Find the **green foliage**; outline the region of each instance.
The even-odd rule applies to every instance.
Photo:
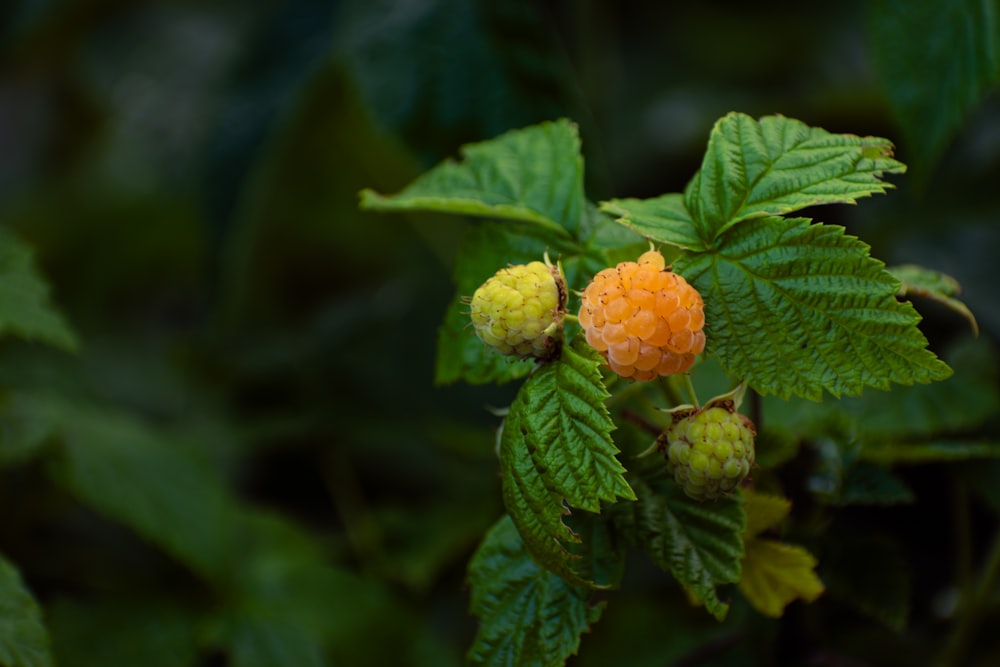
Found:
[[[874,535],[837,535],[838,539],[830,541],[828,550],[822,554],[823,564],[820,573],[831,595],[842,600],[860,612],[900,632],[905,627],[910,612],[911,592],[911,576],[908,564],[898,544],[889,537]]]
[[[730,113],[714,126],[702,166],[683,194],[606,201],[600,208],[630,230],[680,249],[672,264],[701,293],[705,303],[707,354],[716,358],[723,372],[763,394],[820,400],[825,392],[834,396],[945,379],[952,370],[929,351],[914,307],[898,300],[901,282],[870,255],[870,248],[838,227],[781,215],[814,205],[855,201],[890,188],[879,177],[903,171],[887,140],[833,134],[778,115],[756,120]],[[574,590],[618,584],[622,559],[613,534],[644,550],[655,564],[675,577],[693,599],[721,622],[730,610],[719,588],[737,583],[752,606],[767,616],[779,617],[793,599],[815,600],[825,588],[814,572],[817,561],[805,548],[759,537],[758,533],[786,517],[787,504],[754,519],[748,531],[741,493],[710,504],[695,502],[650,463],[627,477],[611,435],[616,426],[604,404],[609,397],[596,354],[579,335],[563,346],[559,358],[537,366],[501,364],[464,329],[460,295],[451,303],[439,336],[437,381],[501,382],[528,375],[507,411],[498,437],[503,499],[510,517],[492,532],[470,565],[470,581],[482,589],[491,578],[497,580],[488,606],[474,593],[473,610],[483,623],[469,659],[478,663],[533,661],[536,630],[524,592],[499,585],[512,577],[499,569],[493,542],[516,538],[516,550],[532,556],[532,574]],[[508,222],[486,222],[467,235],[454,271],[460,294],[471,292],[503,262],[524,262],[555,251],[566,266],[570,287],[600,269],[601,254],[584,240],[585,226],[578,223],[582,194],[576,134],[562,121],[517,131],[464,149],[462,163],[444,162],[391,198],[363,191],[362,206],[378,210],[430,210],[507,219],[530,225],[519,229]],[[811,479],[818,496],[831,505],[912,501],[911,491],[887,471],[864,462],[834,442]],[[565,650],[555,650],[554,665],[575,651],[582,621],[571,623]],[[555,167],[558,161],[578,166],[573,184]],[[551,602],[579,621],[575,603]],[[513,611],[515,620],[497,621],[501,608]],[[614,521],[610,524],[598,516],[607,510]],[[557,202],[561,190],[567,198],[563,208]],[[544,621],[555,631],[557,620]]]
[[[521,540],[520,534],[510,517],[506,516],[499,520],[487,534],[469,564],[469,581],[471,588],[470,611],[482,621],[468,656],[469,665],[523,665],[527,667],[560,665],[578,650],[581,634],[600,619],[605,604],[590,603],[588,588],[570,585],[560,577],[534,563]]]
[[[819,401],[824,389],[835,396],[860,393],[865,386],[887,389],[891,382],[909,384],[943,379],[950,374],[949,368],[926,349],[927,341],[916,326],[920,318],[911,306],[895,301],[898,285],[878,261],[868,256],[869,248],[834,225],[811,224],[807,219],[766,217],[747,221],[727,235],[719,252],[685,256],[675,266],[701,292],[706,303],[707,348],[730,374],[743,378],[761,394],[796,395]]]
[[[524,224],[485,223],[467,232],[458,251],[454,277],[458,292],[450,304],[439,332],[435,378],[438,384],[449,384],[460,379],[474,384],[504,382],[524,377],[531,371],[532,363],[498,358],[468,331],[465,301],[499,266],[536,260],[546,252],[559,258],[569,278],[574,280],[580,271],[592,273],[603,267],[609,252],[636,244],[637,239],[612,232],[613,226],[585,200],[583,190],[583,163],[576,126],[568,121],[557,121],[507,133],[495,139],[464,147],[462,162],[445,161],[394,196],[382,196],[368,189],[361,192],[361,208],[380,211],[426,211],[490,217]]]
[[[872,393],[845,401],[843,408],[845,413],[851,416],[854,429],[869,443],[890,440],[905,440],[910,441],[948,434],[955,435],[975,429],[1000,410],[1000,373],[997,366],[998,358],[993,344],[985,340],[959,339],[943,353],[955,372],[953,376],[939,383],[900,388],[891,394]]]
[[[675,484],[662,482],[650,484],[640,480],[633,482],[638,501],[622,508],[620,522],[626,535],[643,549],[659,567],[672,573],[691,595],[719,620],[725,618],[730,606],[720,598],[718,587],[740,581],[740,563],[744,555],[742,536],[745,524],[741,495],[737,494],[715,502],[704,504],[690,498]]]
[[[522,386],[504,421],[499,448],[505,504],[529,551],[542,565],[562,574],[575,583],[583,583],[573,572],[569,560],[573,556],[560,544],[580,539],[560,520],[569,507],[599,513],[602,501],[613,502],[619,498],[634,499],[635,495],[623,476],[625,469],[615,457],[616,451],[610,435],[614,425],[603,405],[607,393],[602,383],[597,355],[578,336],[572,345],[565,346],[559,359],[542,367]]]
[[[26,392],[10,392],[3,397],[0,409],[0,423],[4,436],[0,442],[0,467],[26,461],[37,455],[48,440],[56,431],[57,419],[57,408],[47,397]]]
[[[944,2],[933,0],[884,0],[871,4],[869,18],[873,60],[884,83],[889,102],[905,136],[907,147],[923,169],[927,169],[942,153],[951,137],[990,89],[1000,83],[1000,18],[994,0],[951,0]]]
[[[901,282],[900,297],[904,297],[910,294],[930,299],[940,303],[963,316],[968,322],[974,336],[978,336],[979,332],[978,322],[967,305],[954,297],[961,292],[961,287],[957,280],[943,273],[912,264],[888,268],[889,272]]]
[[[0,663],[8,667],[50,667],[53,663],[50,652],[48,635],[42,620],[41,611],[37,603],[25,586],[16,567],[5,558],[0,557]]]
[[[859,198],[885,192],[887,185],[878,178],[884,173],[902,172],[906,167],[891,158],[893,145],[886,139],[831,134],[819,128],[811,128],[799,121],[778,116],[767,116],[757,121],[744,114],[731,113],[718,121],[712,131],[702,166],[684,191],[684,206],[690,211],[694,228],[707,249],[716,247],[716,241],[726,230],[742,221],[758,217],[780,215],[818,204],[853,203]]]
[[[75,336],[63,317],[50,303],[48,287],[36,270],[30,248],[8,230],[0,229],[0,334],[7,333],[26,339],[48,343],[72,351],[77,345]]]
[[[114,603],[85,604],[67,599],[55,604],[50,611],[51,625],[58,639],[54,647],[57,664],[71,664],[80,667],[101,667],[114,664],[140,664],[158,667],[192,663],[198,655],[198,619],[191,609],[162,601],[155,605],[139,600],[130,600]],[[94,641],[94,637],[102,637],[102,641]]]
[[[361,192],[361,207],[381,211],[406,210],[426,210],[506,219],[534,224],[561,235],[578,230],[584,206],[583,185],[583,163],[576,126],[564,120],[507,133],[492,141],[465,146],[462,151],[463,163],[446,161],[423,175],[401,192],[391,197],[381,197],[369,189]]]
[[[894,503],[912,501],[912,493],[883,466],[963,460],[969,458],[995,458],[997,454],[996,438],[968,437],[1000,410],[1000,387],[995,349],[987,340],[962,338],[945,350],[945,357],[955,374],[940,383],[895,388],[891,393],[869,391],[859,397],[846,398],[836,403],[806,404],[800,401],[767,400],[766,404],[772,430],[780,437],[790,438],[801,432],[827,436],[815,445],[821,469],[817,471],[828,499],[834,502],[868,499]]]
[[[764,394],[797,395],[819,400],[824,389],[836,396],[859,393],[864,386],[887,388],[890,382],[909,384],[943,379],[950,371],[926,349],[926,340],[916,327],[919,317],[911,307],[894,302],[898,284],[870,254],[867,246],[836,227],[810,223],[809,219],[773,217],[817,204],[854,203],[858,198],[884,192],[888,186],[878,178],[884,173],[903,171],[903,164],[891,159],[892,145],[885,139],[836,135],[775,115],[756,121],[742,114],[729,114],[713,127],[703,165],[682,196],[669,195],[649,201],[611,200],[604,209],[621,216],[622,223],[648,234],[651,239],[695,250],[676,261],[675,268],[701,292],[706,304],[707,353],[717,356],[724,369]]]
[[[221,481],[204,465],[182,449],[128,417],[111,414],[85,406],[81,407],[55,402],[51,413],[57,420],[55,426],[61,436],[61,448],[51,460],[52,473],[59,484],[64,486],[83,502],[109,518],[125,524],[207,578],[218,579],[229,568],[236,504],[224,489]]]
[[[651,239],[690,250],[702,250],[706,248],[704,241],[697,235],[697,229],[684,201],[685,197],[679,193],[672,193],[649,199],[617,199],[601,203],[601,210],[616,217],[621,224]]]

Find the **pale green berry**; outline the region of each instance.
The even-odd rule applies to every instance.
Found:
[[[754,461],[754,428],[752,422],[744,416],[725,407],[715,405],[692,411],[678,418],[661,439],[666,441],[668,467],[687,495],[698,500],[714,499],[731,492],[747,477]]]

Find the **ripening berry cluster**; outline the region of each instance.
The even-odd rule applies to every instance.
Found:
[[[754,441],[755,431],[752,422],[742,414],[722,407],[706,407],[678,420],[661,436],[661,447],[665,444],[669,469],[688,496],[698,500],[714,499],[732,491],[746,478],[755,459]]]
[[[558,338],[561,333],[564,297],[564,288],[560,286],[561,278],[557,269],[538,260],[524,265],[515,265],[500,270],[477,289],[472,297],[470,315],[476,334],[483,342],[504,354],[524,358],[548,359],[558,347]]]
[[[652,250],[643,254],[637,262],[625,262],[599,272],[583,293],[579,319],[589,344],[603,355],[611,369],[621,376],[643,381],[688,371],[705,345],[703,303],[701,296],[684,278],[666,269],[664,259],[659,252]]]

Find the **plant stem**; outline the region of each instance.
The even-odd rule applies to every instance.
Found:
[[[674,385],[671,380],[674,376],[660,376],[658,379],[658,384],[665,398],[671,407],[675,407],[682,404],[682,401]]]
[[[382,537],[379,527],[368,510],[349,455],[344,451],[335,448],[327,457],[324,467],[324,479],[334,507],[343,525],[346,539],[362,572],[380,571],[384,560],[382,549]]]
[[[644,389],[643,383],[634,382],[617,392],[612,394],[605,402],[606,407],[610,410],[614,406],[620,403],[634,394],[640,392]],[[606,387],[610,392],[616,381],[606,383]],[[613,376],[615,379],[617,376]]]
[[[956,478],[953,483],[954,499],[954,517],[956,548],[956,578],[962,600],[968,599],[971,595],[972,575],[972,540],[968,493],[963,483]]]
[[[750,388],[750,418],[754,425],[758,433],[761,431],[763,421],[762,400],[760,394],[756,391]]]
[[[1000,528],[998,528],[993,543],[974,590],[970,590],[961,599],[961,612],[953,632],[938,662],[939,667],[958,667],[965,664],[964,659],[981,624],[1000,573]]]
[[[564,322],[576,323],[580,322],[579,321],[577,316],[567,312],[563,314],[563,318]]]
[[[690,377],[691,376],[685,373],[682,377],[685,389],[689,396],[691,402],[696,408],[700,406],[696,392]]]

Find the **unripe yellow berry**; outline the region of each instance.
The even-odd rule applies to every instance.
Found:
[[[523,265],[514,265],[500,270],[476,290],[471,300],[470,317],[477,336],[486,344],[507,355],[524,358],[550,359],[557,351],[561,337],[566,295],[565,283],[558,268],[538,261]]]

